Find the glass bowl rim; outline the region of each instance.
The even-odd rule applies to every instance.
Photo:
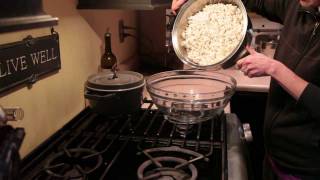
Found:
[[[166,71],[154,74],[147,78],[146,83],[146,87],[149,93],[158,96],[163,97],[165,97],[151,92],[155,90],[167,93],[178,93],[182,95],[192,95],[199,94],[203,95],[214,94],[230,92],[233,93],[235,90],[237,83],[237,81],[232,76],[224,74],[225,73],[207,71],[205,70],[174,70],[170,71]],[[187,93],[177,92],[165,90],[158,88],[152,87],[150,84],[154,81],[150,82],[153,77],[168,73],[177,73],[181,72],[206,72],[219,75],[230,79],[230,82],[227,82],[223,80],[221,81],[224,83],[231,85],[231,87],[230,89],[222,90],[214,92],[202,93]],[[174,77],[172,76],[166,76],[168,77],[164,77],[164,79],[168,79],[170,77]],[[179,74],[175,75],[178,76],[179,76]],[[209,76],[207,77],[211,77],[213,76]],[[193,74],[196,75],[198,74]],[[213,78],[212,80],[214,80]]]

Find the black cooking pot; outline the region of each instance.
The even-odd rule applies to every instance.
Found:
[[[143,94],[143,90],[145,83],[144,77],[140,73],[129,71],[118,71],[116,79],[114,77],[114,73],[110,71],[100,73],[89,76],[85,86],[85,92],[84,96],[89,102],[89,106],[96,112],[102,115],[108,116],[121,115],[132,113],[139,110],[141,106],[142,102]]]

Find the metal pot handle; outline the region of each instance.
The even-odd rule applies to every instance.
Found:
[[[247,51],[246,46],[251,46],[252,41],[253,37],[253,31],[252,29],[248,29],[246,33],[245,42],[246,42],[243,48],[243,49],[237,57],[237,61],[238,60],[244,57],[249,55],[250,53]]]
[[[108,99],[112,98],[116,96],[116,93],[108,94],[104,95],[90,94],[86,89],[84,93],[85,98],[93,100],[99,100]]]
[[[246,33],[246,46],[251,46],[253,37],[254,36],[253,31],[252,29],[248,29]],[[243,51],[246,53],[241,52],[239,56],[240,58],[238,59],[240,59],[250,54],[246,49],[245,47]]]

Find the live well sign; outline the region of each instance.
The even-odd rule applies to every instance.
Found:
[[[51,35],[37,38],[33,38],[29,37],[22,41],[3,45],[0,46],[0,93],[8,90],[18,85],[23,84],[31,84],[36,82],[39,77],[50,72],[55,71],[61,68],[60,52],[59,45],[59,38],[58,34],[53,34]]]

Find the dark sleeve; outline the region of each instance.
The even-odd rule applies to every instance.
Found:
[[[243,2],[247,9],[251,10],[269,19],[269,20],[277,22],[283,24],[287,10],[288,10],[290,1],[295,1],[293,0],[243,0]]]
[[[320,107],[319,109],[320,101],[320,88],[310,83],[309,83],[306,88],[305,88],[298,101],[299,104],[306,108],[312,117],[313,118],[320,121]]]

